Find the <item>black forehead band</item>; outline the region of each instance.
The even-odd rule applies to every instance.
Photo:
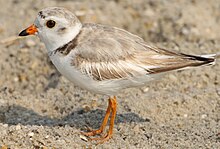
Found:
[[[42,11],[41,10],[38,14],[41,18],[45,19],[45,14],[44,16]]]

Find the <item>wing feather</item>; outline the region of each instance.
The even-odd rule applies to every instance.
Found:
[[[73,59],[72,65],[80,70],[86,75],[87,75],[98,81],[104,80],[115,79],[122,79],[141,76],[149,74],[159,73],[172,70],[179,69],[186,67],[196,66],[205,64],[210,63],[213,59],[196,56],[188,55],[176,52],[167,51],[167,50],[151,46],[150,46],[139,37],[121,29],[109,27],[104,26],[95,24],[85,24],[80,33],[77,37],[77,45],[74,50],[75,55]]]

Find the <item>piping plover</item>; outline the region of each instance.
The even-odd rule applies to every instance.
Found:
[[[102,133],[108,121],[110,115],[110,125],[107,134],[99,138],[92,138],[100,141],[101,143],[111,138],[112,136],[117,104],[115,95],[121,90],[126,88],[142,86],[153,80],[165,72],[175,70],[191,67],[195,67],[207,64],[213,64],[215,61],[215,55],[195,56],[181,53],[173,52],[153,46],[148,45],[143,39],[122,29],[91,23],[82,24],[73,13],[63,8],[53,7],[52,7],[41,10],[38,14],[34,24],[21,32],[18,36],[37,35],[45,45],[51,60],[60,73],[76,85],[95,93],[107,95],[109,96],[109,102],[105,117],[100,128],[93,131],[82,133],[87,136],[93,136]]]

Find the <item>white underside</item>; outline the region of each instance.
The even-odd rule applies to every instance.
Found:
[[[73,62],[74,55],[73,51],[66,56],[61,55],[63,54],[57,53],[49,56],[55,66],[61,74],[67,78],[68,80],[72,82],[76,85],[82,88],[90,91],[94,93],[102,94],[111,96],[116,94],[123,89],[131,87],[142,86],[144,85],[150,81],[154,80],[158,75],[145,75],[134,78],[117,79],[98,81],[94,80],[90,77],[84,74],[83,74],[73,66],[71,64],[72,60]]]

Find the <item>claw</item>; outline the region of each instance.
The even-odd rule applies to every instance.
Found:
[[[89,138],[89,141],[98,141],[97,144],[101,144],[107,141],[112,138],[112,133],[106,133],[106,134],[100,137],[93,138]]]
[[[91,130],[88,132],[81,132],[82,135],[89,136],[93,136],[99,134],[103,133],[101,132],[103,131],[99,129],[97,130]]]

